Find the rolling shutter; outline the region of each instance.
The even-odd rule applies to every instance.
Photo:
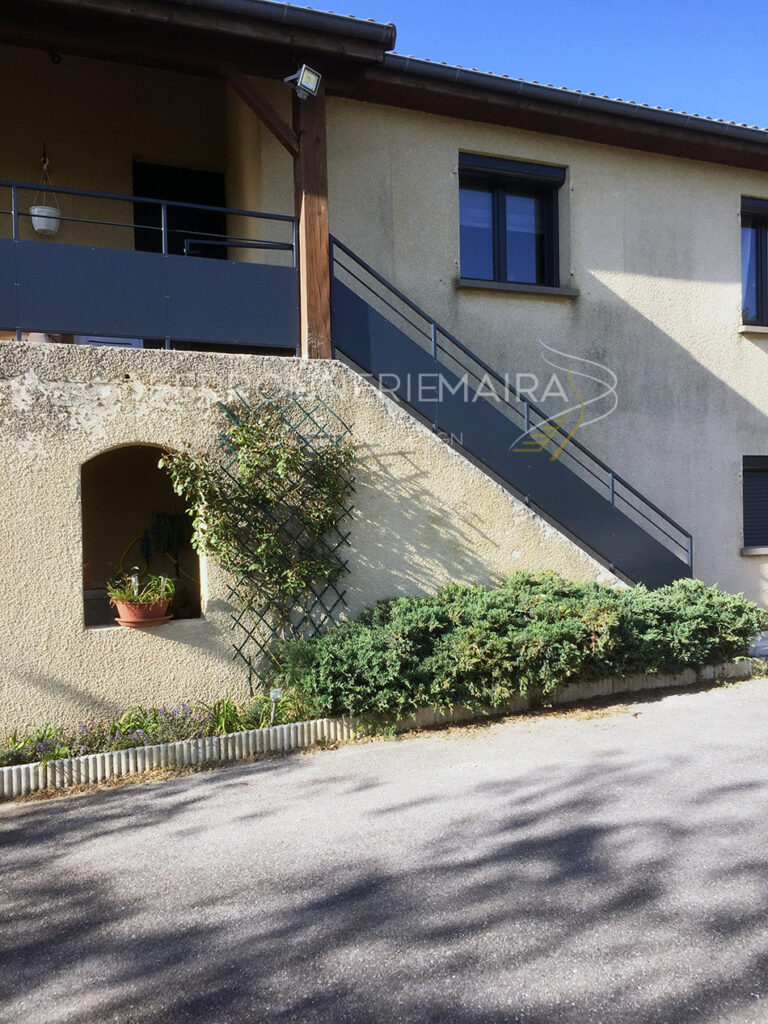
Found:
[[[743,461],[743,523],[745,547],[768,547],[768,457],[756,456],[744,456]]]

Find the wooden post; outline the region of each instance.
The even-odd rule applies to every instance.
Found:
[[[300,310],[300,352],[304,358],[331,358],[331,305],[327,162],[325,89],[322,81],[317,95],[303,100],[293,96],[293,124],[299,143],[299,151],[294,160],[295,208],[298,223]]]

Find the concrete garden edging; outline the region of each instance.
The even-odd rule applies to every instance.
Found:
[[[229,762],[264,753],[286,753],[320,743],[352,740],[365,720],[344,718],[315,720],[274,726],[235,733],[86,755],[49,762],[42,770],[38,762],[0,768],[0,802],[45,789],[101,782],[158,768],[189,766],[209,762]],[[697,672],[689,669],[678,675],[637,675],[622,679],[612,678],[566,686],[548,699],[552,705],[563,705],[600,697],[652,690],[691,686],[720,679],[727,680],[748,679],[753,674],[751,661],[745,659],[720,666],[708,666]],[[467,722],[484,717],[479,712],[457,707],[451,712],[439,712],[427,707],[397,723],[396,732],[443,724]],[[522,712],[529,709],[531,701],[518,697],[504,706],[493,710],[493,714]]]

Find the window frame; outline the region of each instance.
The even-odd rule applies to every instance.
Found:
[[[762,477],[764,484],[768,479],[768,456],[742,456],[742,533],[744,550],[768,548],[768,513],[764,526],[760,526],[756,535],[752,521],[762,505],[767,503],[768,494],[764,494],[748,485],[748,480],[753,479],[758,476]]]
[[[750,197],[742,197],[741,205],[742,303],[741,308],[743,324],[749,326],[768,326],[768,201]],[[747,227],[754,227],[756,231],[755,274],[755,293],[756,311],[754,318],[746,318],[745,313],[744,298],[745,282],[743,274],[743,230]]]
[[[566,168],[460,153],[459,158],[459,188],[460,196],[459,229],[461,233],[461,191],[465,189],[491,193],[492,202],[493,278],[469,278],[461,267],[461,250],[458,254],[461,280],[535,287],[560,288],[559,215],[558,191],[565,182]],[[537,267],[537,279],[533,281],[518,281],[508,278],[506,199],[509,195],[537,199],[542,220],[542,252],[541,268]]]

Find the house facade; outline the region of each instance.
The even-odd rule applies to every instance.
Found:
[[[765,437],[768,324],[768,134],[750,128],[396,56],[394,27],[256,0],[12,0],[2,12],[3,142],[0,151],[0,443],[3,453],[0,530],[6,615],[0,643],[0,727],[109,714],[128,704],[219,694],[243,686],[224,577],[189,551],[180,563],[187,592],[182,617],[150,631],[109,626],[101,590],[106,574],[124,559],[157,560],[151,527],[156,517],[184,511],[155,466],[158,448],[215,444],[220,404],[261,395],[327,407],[351,428],[359,454],[344,601],[349,614],[386,596],[432,590],[448,579],[490,581],[515,568],[552,568],[574,578],[616,579],[656,585],[686,574],[768,601],[768,454]],[[304,65],[321,75],[316,94],[300,98],[289,79]]]

